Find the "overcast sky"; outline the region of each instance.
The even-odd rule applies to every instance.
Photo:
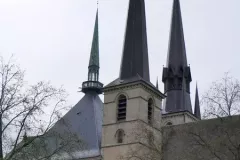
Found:
[[[0,0],[0,54],[7,59],[13,54],[20,65],[26,71],[26,75],[25,79],[31,84],[41,80],[49,81],[56,86],[64,85],[69,94],[69,102],[73,104],[77,103],[84,94],[77,92],[83,81],[87,80],[87,68],[89,60],[96,10],[96,0]],[[194,98],[196,81],[198,82],[200,95],[208,89],[212,82],[221,78],[226,71],[230,71],[233,76],[240,79],[239,67],[240,53],[240,12],[239,8],[240,4],[240,0],[180,0],[181,5],[188,62],[191,67],[193,81],[191,84],[191,93]],[[126,21],[128,5],[129,0],[99,0],[99,20],[100,54],[100,81],[106,85],[118,77],[120,65]],[[161,91],[163,92],[163,85],[161,81],[162,71],[162,66],[166,64],[172,4],[173,0],[145,0],[146,6],[147,26],[150,72],[151,80],[155,85],[157,76],[159,77],[159,83]]]

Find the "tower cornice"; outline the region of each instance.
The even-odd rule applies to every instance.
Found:
[[[143,80],[136,80],[138,81],[134,81],[126,83],[122,83],[122,84],[120,83],[116,85],[110,86],[108,86],[104,87],[103,92],[106,93],[116,92],[116,91],[128,89],[132,89],[136,88],[141,87],[151,93],[155,96],[162,99],[166,97],[167,96],[162,93],[155,87]]]

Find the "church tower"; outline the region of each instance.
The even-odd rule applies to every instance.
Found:
[[[162,99],[166,97],[150,82],[148,56],[147,37],[146,28],[145,5],[144,0],[130,0],[128,14],[125,37],[124,46],[119,77],[104,88],[104,102],[102,140],[102,153],[104,160],[113,160],[117,159],[122,155],[126,155],[129,150],[140,146],[144,146],[144,142],[136,137],[139,133],[139,127],[142,126],[149,128],[153,134],[159,131],[161,119],[161,109]]]
[[[185,46],[184,36],[180,4],[179,0],[174,0],[172,12],[172,18],[169,43],[169,47],[166,67],[163,68],[162,80],[164,84],[164,92],[167,97],[164,103],[164,111],[163,120],[166,125],[177,124],[185,123],[195,121],[198,119],[193,113],[192,108],[190,94],[190,83],[192,80],[191,74],[190,67],[187,62],[187,58]]]

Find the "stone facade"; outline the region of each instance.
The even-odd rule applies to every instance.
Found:
[[[163,128],[164,133],[162,138],[166,140],[163,152],[164,160],[225,160],[239,160],[240,156],[240,116],[235,116],[233,117],[222,118],[207,120],[200,121],[198,122],[172,126],[168,126]]]
[[[141,131],[142,127],[140,126],[145,126],[145,127],[149,126],[153,133],[157,133],[157,131],[161,126],[161,110],[162,100],[161,96],[153,93],[150,88],[147,88],[145,84],[141,82],[137,82],[134,84],[127,84],[109,89],[105,90],[104,101],[103,121],[102,136],[102,153],[105,160],[109,160],[118,159],[122,155],[126,155],[130,148],[138,148],[138,146],[144,144],[137,135],[141,135]],[[127,97],[126,120],[122,121],[117,121],[118,99],[119,95],[123,95]],[[150,98],[153,99],[153,120],[150,126],[148,121],[148,101]],[[124,132],[123,142],[118,144],[116,134],[119,129],[123,130]]]
[[[199,120],[198,118],[197,118],[192,114],[186,111],[184,112],[179,112],[167,114],[163,114],[162,117],[162,124],[163,126],[168,125],[177,125],[191,122],[195,122]]]

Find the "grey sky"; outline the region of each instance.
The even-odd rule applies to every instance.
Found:
[[[26,72],[26,80],[31,84],[41,80],[49,80],[57,86],[64,85],[70,95],[69,100],[71,104],[75,104],[84,94],[77,92],[82,82],[86,80],[87,76],[87,69],[91,45],[96,9],[96,0],[0,0],[0,54],[7,58],[13,53],[17,61]],[[192,98],[195,93],[196,80],[198,82],[200,95],[207,90],[212,81],[221,78],[224,72],[229,71],[236,77],[240,79],[239,69],[240,51],[239,39],[240,35],[239,8],[240,4],[240,0],[180,0],[181,4],[186,45],[188,62],[191,66],[193,81],[191,84]],[[120,65],[126,20],[128,5],[128,0],[100,0],[99,5],[100,59],[100,79],[105,85],[118,77]],[[162,67],[166,62],[171,17],[172,0],[145,0],[146,4],[147,26],[150,69],[151,80],[155,85],[157,75],[159,79],[160,90],[163,91],[163,85],[161,81]]]

